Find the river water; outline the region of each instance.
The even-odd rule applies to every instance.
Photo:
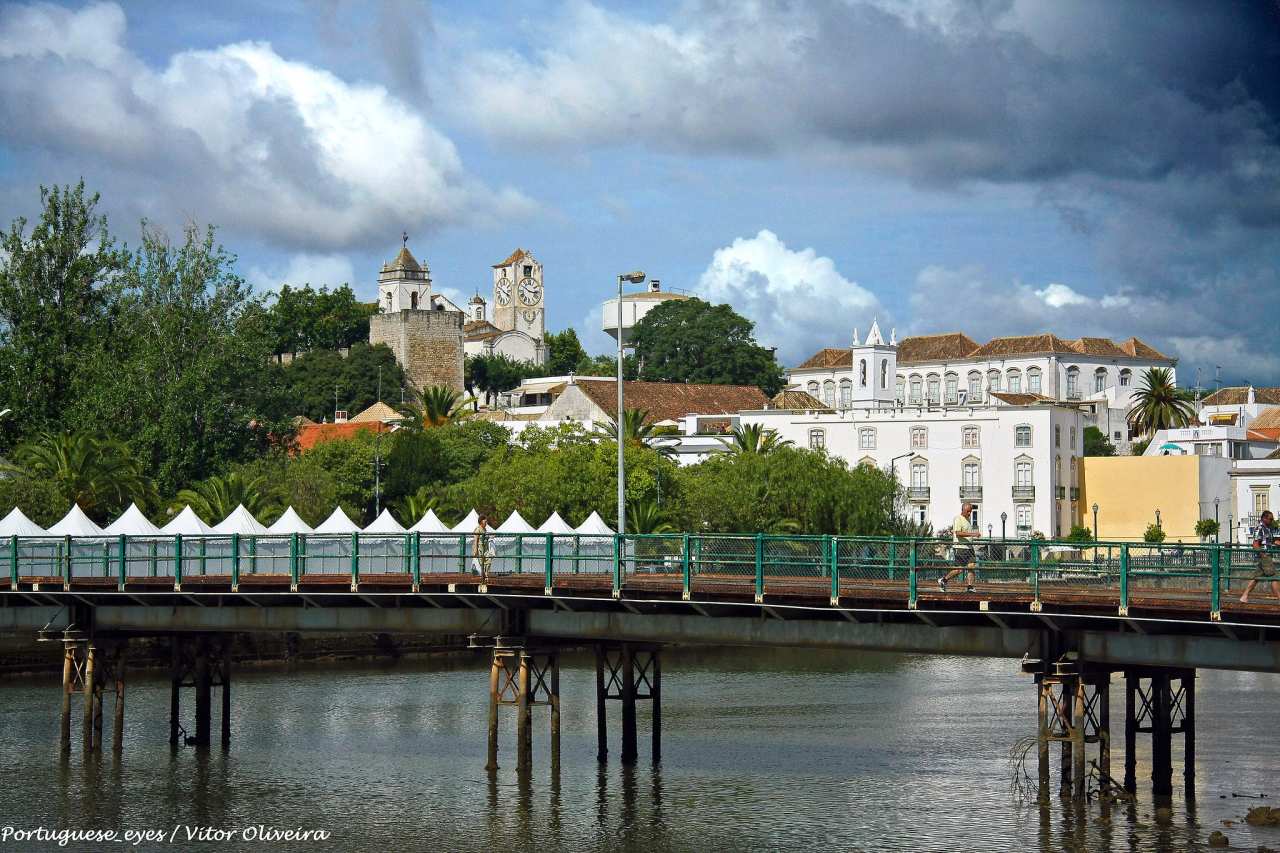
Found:
[[[640,702],[641,761],[631,770],[619,767],[618,705],[611,703],[611,757],[603,768],[595,757],[594,672],[590,658],[569,656],[562,664],[562,759],[558,777],[550,771],[547,709],[534,708],[534,769],[523,779],[514,772],[514,719],[503,709],[500,769],[492,780],[484,770],[488,664],[482,659],[401,663],[397,665],[235,673],[231,753],[168,749],[168,682],[139,675],[130,682],[123,758],[112,757],[108,699],[107,750],[96,760],[80,754],[77,706],[71,759],[59,757],[56,730],[59,689],[54,677],[0,685],[0,826],[171,830],[177,825],[238,829],[253,826],[328,830],[330,840],[305,843],[175,843],[138,849],[667,851],[772,849],[837,850],[1203,850],[1212,829],[1225,831],[1234,849],[1280,848],[1280,828],[1248,828],[1241,818],[1254,801],[1231,794],[1280,796],[1274,727],[1280,682],[1275,676],[1204,671],[1198,684],[1198,795],[1188,804],[1181,793],[1181,743],[1175,744],[1175,795],[1169,819],[1156,814],[1149,796],[1148,745],[1139,740],[1140,798],[1136,806],[1076,811],[1054,800],[1047,813],[1011,793],[1010,747],[1036,728],[1034,687],[1014,661],[784,650],[668,651],[663,662],[663,758],[659,770],[647,758],[649,710]],[[1122,690],[1113,690],[1114,774],[1123,767]],[[3,849],[47,849],[50,845],[1,843]],[[66,849],[109,849],[102,844],[70,845]]]

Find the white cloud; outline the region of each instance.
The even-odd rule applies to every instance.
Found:
[[[324,70],[282,57],[267,42],[244,42],[175,53],[161,70],[152,69],[127,50],[125,14],[118,5],[103,3],[72,11],[48,5],[14,6],[0,12],[0,115],[9,145],[60,156],[87,174],[98,164],[131,195],[146,197],[154,217],[201,218],[298,248],[327,249],[385,241],[405,227],[432,228],[487,217],[494,208],[525,214],[531,203],[513,189],[488,189],[467,172],[454,145],[414,108],[377,85],[348,82]]]
[[[819,256],[813,248],[792,250],[771,231],[762,229],[755,237],[735,239],[731,245],[717,250],[698,284],[698,291],[714,303],[726,303],[755,323],[755,337],[764,345],[777,347],[780,360],[786,365],[808,356],[815,347],[815,341],[827,341],[831,344],[847,345],[855,326],[866,330],[877,313],[884,320],[884,310],[875,295],[842,275],[829,257]]]
[[[276,291],[284,284],[299,287],[309,284],[314,287],[326,286],[331,289],[346,284],[357,290],[357,280],[352,262],[345,255],[300,253],[289,257],[285,265],[268,268],[253,265],[246,274],[246,279],[258,290]]]

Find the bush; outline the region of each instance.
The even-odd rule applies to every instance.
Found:
[[[1090,543],[1094,541],[1093,534],[1089,527],[1082,525],[1074,525],[1066,539],[1066,541],[1077,543]]]
[[[1216,519],[1202,518],[1196,522],[1195,529],[1197,536],[1204,538],[1215,537],[1220,531],[1220,524]]]
[[[1162,543],[1165,539],[1165,533],[1161,527],[1153,523],[1148,525],[1144,533],[1143,541],[1150,544],[1157,544]]]
[[[52,481],[24,476],[0,477],[0,517],[6,515],[15,507],[19,507],[29,519],[42,527],[46,528],[59,521],[69,508],[69,504]]]

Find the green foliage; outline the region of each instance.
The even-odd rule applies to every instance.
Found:
[[[350,287],[344,283],[331,291],[323,285],[317,290],[306,284],[300,289],[284,283],[267,313],[273,353],[299,353],[318,350],[333,350],[353,346],[368,339],[369,333],[368,320],[377,310],[376,303],[359,303]]]
[[[466,419],[471,413],[467,408],[472,401],[464,398],[459,392],[445,386],[431,386],[422,392],[419,403],[403,407],[407,416],[405,426],[411,429],[429,429],[454,424]]]
[[[649,415],[648,410],[638,409],[623,409],[622,439],[629,445],[646,445],[668,458],[674,454],[674,444],[663,441],[662,436],[668,434],[668,431],[647,422]],[[600,436],[616,443],[618,435],[618,426],[615,418],[597,425],[596,430]]]
[[[242,471],[232,471],[226,474],[212,477],[198,483],[194,487],[180,490],[170,505],[170,515],[176,515],[184,505],[189,506],[202,520],[211,525],[217,525],[241,504],[258,519],[271,514],[277,515],[282,508],[275,505],[276,495],[272,493],[264,477],[260,476],[250,479]]]
[[[353,416],[379,400],[379,389],[383,401],[397,399],[406,381],[403,371],[390,348],[383,344],[358,343],[351,346],[349,355],[345,358],[333,350],[312,350],[282,368],[277,368],[288,400],[288,410],[295,415],[303,415],[315,421],[332,420],[335,407],[335,389],[338,393],[338,407]]]
[[[544,340],[548,353],[547,361],[544,371],[548,376],[563,376],[576,371],[579,365],[589,358],[582,346],[574,328],[568,328],[560,332],[546,334]]]
[[[18,475],[0,477],[0,517],[6,515],[16,506],[31,520],[42,527],[46,528],[57,522],[70,507],[56,484],[48,479]]]
[[[655,307],[636,324],[631,337],[640,366],[640,379],[654,381],[749,385],[759,386],[769,396],[776,394],[784,385],[783,373],[772,352],[756,343],[752,336],[753,324],[739,315],[728,305],[712,305],[700,299],[666,301]]]
[[[385,463],[390,445],[384,434],[361,430],[348,439],[321,442],[300,456],[300,461],[323,468],[332,480],[335,499],[323,512],[323,516],[315,522],[304,516],[313,525],[327,517],[337,503],[353,521],[363,525],[374,519],[375,459],[381,454]],[[301,514],[301,508],[295,507]]]
[[[542,368],[526,362],[516,360],[502,354],[480,355],[467,357],[464,363],[464,384],[470,393],[483,395],[484,402],[489,405],[495,401],[498,394],[515,388],[527,377],[541,375],[546,371]]]
[[[793,442],[787,439],[782,439],[775,430],[765,428],[759,424],[750,424],[734,428],[728,437],[721,440],[725,443],[728,453],[735,455],[751,453],[767,454],[782,447],[792,446]]]
[[[641,534],[661,534],[675,532],[675,528],[667,520],[667,515],[656,501],[646,500],[630,502],[627,507],[626,521],[628,533]]]
[[[1143,541],[1147,543],[1156,544],[1162,543],[1165,539],[1166,535],[1161,527],[1151,522],[1147,527],[1143,536]]]
[[[1194,404],[1174,383],[1171,370],[1164,368],[1151,368],[1146,371],[1133,395],[1134,402],[1128,416],[1129,423],[1137,433],[1149,435],[1161,429],[1186,427],[1194,418]]]
[[[617,363],[616,356],[603,354],[585,358],[579,362],[574,372],[578,375],[587,376],[600,376],[617,377]],[[634,355],[625,353],[623,361],[623,375],[624,381],[633,381],[639,378],[638,363]]]
[[[1139,456],[1143,455],[1149,446],[1152,439],[1145,439],[1147,440],[1138,441],[1131,444],[1131,456]]]
[[[1201,518],[1196,522],[1195,529],[1196,535],[1202,538],[1216,537],[1220,531],[1220,524],[1217,520],[1209,518]]]
[[[1073,525],[1070,532],[1065,541],[1077,543],[1090,543],[1094,541],[1093,534],[1089,527],[1082,525]]]
[[[784,446],[768,454],[717,455],[697,465],[680,470],[680,489],[684,504],[683,528],[693,531],[734,533],[794,531],[809,534],[871,535],[892,529],[897,485],[887,473],[870,466],[848,467],[842,460],[805,449]]]
[[[123,442],[102,436],[46,432],[17,448],[10,463],[3,465],[0,469],[29,479],[46,481],[54,487],[66,507],[75,502],[89,516],[100,523],[114,517],[134,501],[145,510],[157,504],[155,484],[144,472],[142,463]]]
[[[1106,435],[1098,428],[1094,426],[1086,426],[1083,432],[1083,444],[1082,455],[1089,457],[1110,457],[1116,455],[1116,448],[1108,439]]]
[[[432,493],[430,486],[424,485],[411,495],[404,496],[394,504],[395,509],[403,526],[410,527],[415,524],[430,510],[438,509],[440,504],[438,495]]]

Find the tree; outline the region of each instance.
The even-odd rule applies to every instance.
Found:
[[[575,330],[570,327],[560,332],[546,334],[543,340],[548,352],[545,374],[552,376],[562,376],[576,371],[579,364],[589,358],[581,345]]]
[[[578,364],[574,372],[581,376],[600,376],[617,377],[617,359],[611,355],[603,354],[590,357],[585,357]],[[623,362],[623,375],[624,381],[633,381],[639,378],[638,363],[633,354],[625,354]]]
[[[647,410],[639,409],[624,409],[623,413],[622,436],[625,443],[635,445],[647,445],[662,455],[670,457],[674,452],[674,447],[671,443],[663,441],[664,432],[648,422],[649,414]],[[598,435],[616,443],[619,432],[616,418],[596,426]]]
[[[345,359],[337,352],[329,350],[314,350],[301,356],[279,370],[291,413],[319,421],[333,418],[335,406],[335,391],[338,395],[336,406],[354,415],[379,400],[395,399],[406,382],[403,370],[396,360],[393,352],[384,344],[357,343],[351,346],[349,354]]]
[[[637,534],[662,534],[674,532],[675,528],[666,520],[666,515],[656,501],[648,500],[629,502],[627,509],[627,532]]]
[[[1216,537],[1220,531],[1220,524],[1217,520],[1209,518],[1201,518],[1196,523],[1195,528],[1195,532],[1202,541],[1212,537]]]
[[[1150,438],[1142,441],[1133,442],[1130,447],[1130,455],[1135,456],[1140,456],[1144,455],[1151,442]]]
[[[335,501],[354,522],[365,523],[373,520],[375,500],[375,462],[380,455],[385,464],[389,447],[384,434],[361,430],[350,438],[321,442],[299,457],[310,465],[315,465],[327,472],[332,479]],[[326,518],[334,507],[330,506],[323,514]]]
[[[712,305],[699,299],[665,301],[654,308],[633,328],[632,339],[640,366],[640,379],[652,381],[754,385],[771,397],[784,387],[783,373],[772,352],[756,343],[752,336],[753,324],[726,305]]]
[[[321,349],[334,350],[352,346],[369,338],[369,317],[377,311],[376,303],[359,303],[350,287],[345,283],[331,290],[323,286],[315,291],[308,283],[299,289],[284,283],[269,310],[269,323],[272,335],[272,351],[277,354],[306,352]]]
[[[57,522],[66,512],[69,507],[55,483],[50,480],[19,475],[0,477],[0,518],[6,515],[16,506],[31,520],[42,527],[46,528]]]
[[[1073,525],[1065,541],[1083,544],[1091,543],[1094,538],[1092,532],[1089,527],[1082,525]]]
[[[496,400],[497,394],[516,388],[527,376],[541,374],[543,370],[529,363],[516,360],[502,354],[470,356],[464,364],[464,385],[473,393],[477,390],[483,394],[484,401],[487,405]]]
[[[170,512],[175,515],[184,505],[189,506],[202,520],[211,525],[216,525],[241,505],[257,518],[282,509],[276,506],[276,496],[271,494],[264,476],[248,477],[241,471],[231,471],[226,474],[212,477],[198,483],[193,487],[180,490],[171,504]]]
[[[1164,542],[1166,535],[1162,528],[1156,524],[1152,523],[1147,526],[1143,536],[1143,542],[1151,544],[1158,544]]]
[[[459,392],[445,386],[430,386],[422,392],[419,404],[406,405],[406,426],[415,429],[427,429],[449,425],[466,419],[471,413],[466,408],[473,401],[463,398]]]
[[[439,497],[432,493],[429,486],[424,485],[415,492],[400,499],[395,505],[405,527],[412,526],[425,516],[428,511],[436,509],[439,504]]]
[[[84,512],[96,521],[103,522],[125,509],[130,502],[136,502],[145,509],[157,503],[155,484],[145,473],[141,461],[135,457],[126,444],[116,439],[84,433],[59,433],[45,432],[32,441],[19,446],[13,455],[13,462],[4,464],[0,469],[31,479],[45,480],[53,485],[65,505],[78,504]]]
[[[1156,367],[1147,370],[1133,396],[1134,402],[1127,417],[1131,427],[1138,434],[1150,435],[1158,430],[1183,427],[1187,426],[1194,419],[1194,404],[1174,384],[1172,373],[1169,369]]]
[[[5,431],[21,429],[28,435],[66,428],[66,416],[88,384],[84,368],[112,334],[112,320],[120,294],[118,278],[123,259],[107,230],[106,218],[96,213],[98,194],[86,195],[83,180],[75,186],[40,188],[42,213],[29,234],[25,218],[16,219],[0,240],[0,405],[19,411],[21,418],[10,418]]]
[[[721,439],[730,454],[739,455],[750,453],[766,454],[785,446],[790,446],[794,443],[787,439],[782,439],[775,430],[765,428],[759,424],[748,424],[733,429],[729,437]]]
[[[1108,457],[1116,455],[1116,448],[1099,428],[1094,426],[1086,426],[1083,432],[1083,456],[1095,456]]]

